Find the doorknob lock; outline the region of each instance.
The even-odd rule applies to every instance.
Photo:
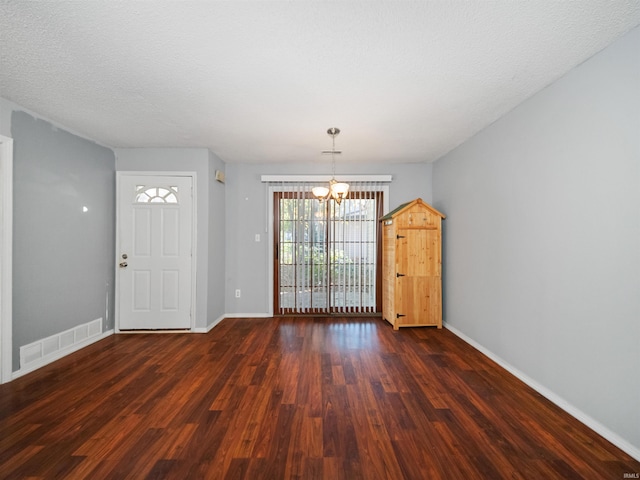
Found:
[[[128,265],[128,263],[126,262],[122,262],[119,264],[120,268],[126,268]]]

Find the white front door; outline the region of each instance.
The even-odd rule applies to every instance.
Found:
[[[117,189],[118,209],[116,257],[118,330],[158,329],[191,329],[193,211],[192,176],[133,175],[120,172],[117,178]]]

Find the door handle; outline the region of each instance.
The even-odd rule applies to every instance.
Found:
[[[126,268],[128,265],[128,263],[126,262],[122,262],[119,264],[120,268]]]

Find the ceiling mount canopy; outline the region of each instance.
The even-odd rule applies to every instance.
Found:
[[[332,137],[332,148],[333,149],[321,152],[324,154],[331,154],[332,160],[332,176],[328,187],[322,186],[317,186],[311,189],[313,194],[320,202],[333,198],[339,205],[344,197],[345,199],[349,190],[349,184],[342,182],[338,182],[335,178],[335,154],[341,154],[342,152],[335,149],[335,137],[340,133],[340,129],[336,127],[332,127],[327,130],[327,134]]]

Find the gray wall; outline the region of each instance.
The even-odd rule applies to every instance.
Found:
[[[224,312],[224,306],[220,299],[224,288],[224,271],[219,268],[224,263],[224,186],[213,179],[215,169],[224,169],[224,162],[205,148],[116,148],[116,170],[121,171],[153,171],[196,172],[196,196],[197,226],[196,305],[196,314],[195,327],[203,330]]]
[[[318,162],[311,164],[274,164],[266,165],[244,164],[227,164],[226,169],[226,304],[226,312],[232,314],[266,314],[272,310],[272,301],[268,293],[268,286],[274,281],[268,275],[269,259],[267,229],[267,186],[259,180],[263,174],[275,175],[280,174],[331,174],[330,164]],[[393,174],[393,180],[390,186],[390,195],[389,204],[391,209],[399,204],[418,197],[430,203],[432,197],[430,164],[397,164],[393,165],[369,164],[356,164],[346,166],[342,165],[338,173],[351,174]],[[235,289],[240,289],[242,294],[241,298],[235,298]],[[261,234],[261,242],[255,242],[255,234]]]
[[[22,111],[12,111],[10,136],[14,141],[14,186],[13,267],[13,370],[19,370],[19,347],[101,317],[105,331],[113,328],[114,269],[115,174],[115,158],[111,150],[57,128],[45,121],[37,119]],[[84,205],[89,209],[85,214],[82,209]],[[1,114],[6,117],[7,108]]]
[[[434,206],[447,215],[444,228],[444,291],[445,321],[636,448],[640,449],[640,189],[640,28],[635,30],[523,104],[434,165]]]

